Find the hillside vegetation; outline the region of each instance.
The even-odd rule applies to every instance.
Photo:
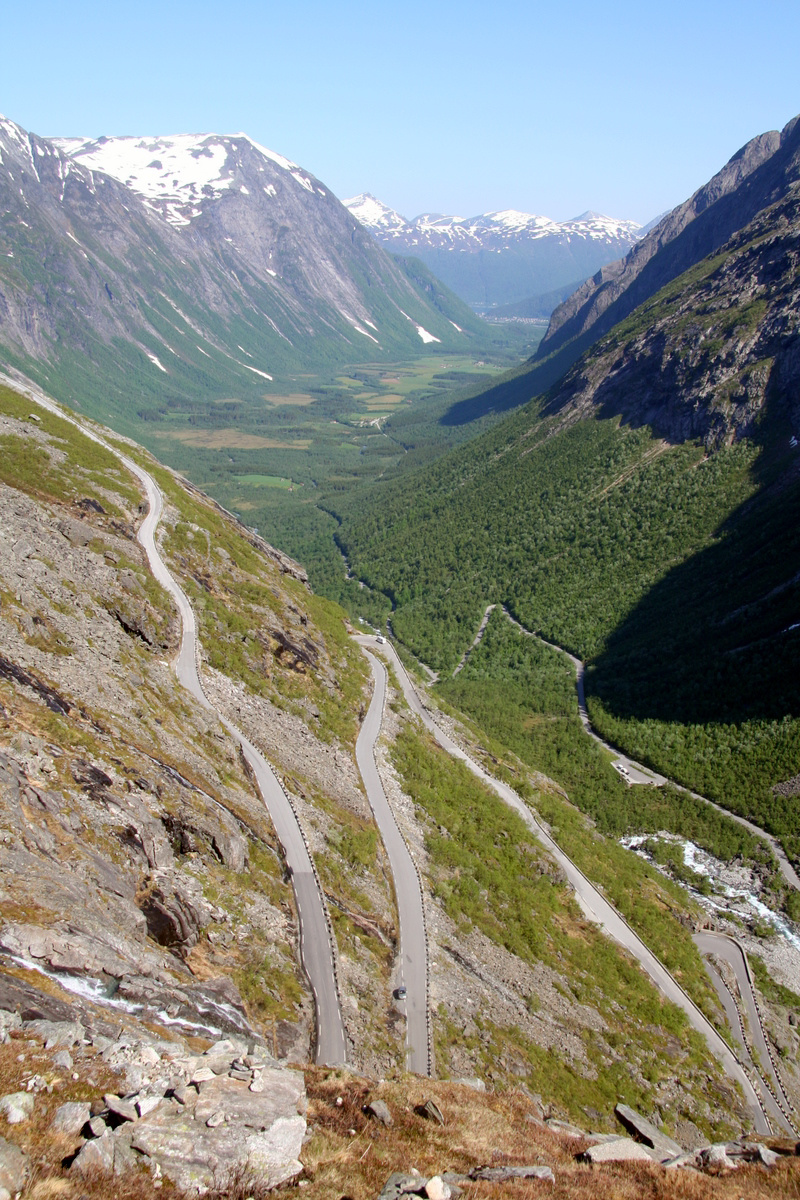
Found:
[[[417,656],[444,674],[452,670],[473,639],[487,604],[504,603],[523,625],[589,661],[587,684],[590,713],[605,737],[672,777],[751,817],[780,836],[796,858],[797,802],[793,780],[800,769],[800,700],[797,670],[800,484],[792,432],[798,427],[797,270],[800,248],[800,201],[796,186],[715,254],[676,279],[586,354],[560,385],[473,442],[427,468],[376,487],[365,502],[341,505],[339,539],[353,574],[392,603],[392,630]]]

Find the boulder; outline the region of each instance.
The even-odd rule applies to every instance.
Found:
[[[298,1105],[305,1099],[303,1075],[295,1071],[267,1068],[264,1072],[265,1090],[258,1094],[252,1093],[245,1082],[218,1075],[204,1083],[200,1096],[193,1101],[187,1093],[185,1105],[166,1100],[152,1112],[141,1118],[133,1128],[131,1144],[133,1148],[149,1156],[178,1187],[192,1192],[207,1189],[235,1171],[252,1170],[262,1175],[265,1187],[274,1187],[298,1174],[302,1168],[299,1157],[306,1128],[305,1118],[298,1113]]]
[[[380,1192],[378,1200],[400,1200],[401,1197],[415,1194],[422,1195],[428,1178],[416,1173],[394,1172],[389,1178]]]
[[[114,1094],[104,1094],[104,1102],[110,1113],[124,1121],[132,1122],[137,1120],[139,1115],[134,1103],[124,1099]]]
[[[699,1153],[699,1160],[703,1167],[716,1166],[732,1170],[737,1169],[737,1163],[728,1156],[726,1144],[713,1144],[702,1149]]]
[[[0,1189],[4,1189],[12,1195],[21,1191],[28,1175],[28,1160],[26,1155],[14,1144],[0,1137]]]
[[[26,1092],[15,1092],[0,1097],[0,1114],[4,1115],[9,1124],[18,1124],[28,1120],[34,1109],[34,1096]]]
[[[383,1100],[377,1099],[368,1103],[366,1107],[366,1111],[385,1126],[389,1127],[393,1125],[393,1119],[387,1104]]]
[[[22,1022],[19,1013],[15,1011],[0,1010],[0,1044],[9,1040],[10,1031],[21,1027]]]
[[[107,1131],[102,1136],[85,1143],[73,1161],[70,1169],[78,1173],[99,1171],[104,1174],[111,1174],[114,1169],[114,1142],[113,1135]]]
[[[88,1102],[71,1102],[63,1104],[56,1110],[50,1127],[53,1132],[76,1137],[90,1120],[90,1106]]]
[[[424,1193],[428,1200],[451,1200],[452,1192],[450,1187],[438,1174],[429,1180],[425,1186]]]
[[[629,1138],[619,1138],[613,1141],[598,1143],[587,1148],[580,1157],[584,1161],[595,1164],[606,1162],[631,1161],[644,1161],[652,1163],[654,1159],[643,1146]]]
[[[84,1027],[80,1023],[73,1021],[55,1021],[34,1019],[23,1022],[26,1033],[32,1033],[42,1039],[47,1050],[61,1048],[69,1049],[77,1043],[82,1043],[85,1033]]]
[[[470,1173],[470,1179],[492,1182],[504,1182],[515,1179],[537,1179],[555,1183],[553,1172],[549,1166],[531,1165],[529,1166],[504,1166],[473,1169]]]
[[[627,1105],[619,1103],[615,1106],[615,1113],[622,1124],[642,1142],[654,1150],[660,1161],[667,1161],[683,1154],[683,1147],[661,1131],[653,1124]]]

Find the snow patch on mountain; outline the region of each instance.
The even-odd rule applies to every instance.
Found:
[[[469,218],[435,213],[424,213],[409,221],[367,192],[343,202],[352,214],[391,248],[392,241],[398,242],[397,249],[424,246],[478,250],[484,247],[499,249],[520,240],[534,240],[546,237],[566,239],[577,237],[593,240],[621,240],[632,243],[639,236],[641,227],[635,222],[622,220],[589,211],[569,221],[556,222],[547,217],[512,209],[493,211]]]
[[[313,191],[313,182],[293,161],[261,145],[244,133],[228,135],[206,134],[188,134],[163,137],[102,137],[96,140],[84,138],[52,138],[62,152],[90,169],[112,176],[135,192],[176,226],[187,225],[201,213],[204,199],[217,199],[231,188],[248,197],[250,190],[242,181],[241,155],[244,143],[264,159],[283,170],[306,191]],[[262,184],[262,191],[268,196],[277,196],[274,183]]]
[[[356,219],[373,231],[379,230],[384,231],[403,228],[410,223],[401,215],[378,200],[369,193],[363,193],[342,202]]]

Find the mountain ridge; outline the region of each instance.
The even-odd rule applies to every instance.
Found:
[[[604,216],[590,210],[564,223],[512,209],[500,210],[469,217],[424,213],[409,221],[370,194],[364,193],[343,201],[350,212],[360,220],[385,248],[396,254],[410,254],[421,258],[437,276],[474,308],[486,309],[550,292],[590,273],[635,242],[640,228],[637,223]]]
[[[72,404],[94,403],[124,419],[132,400],[184,404],[199,396],[242,396],[258,403],[271,380],[306,367],[420,353],[428,340],[444,347],[463,348],[479,326],[468,309],[440,288],[435,305],[413,285],[402,265],[385,253],[328,191],[290,162],[260,148],[249,139],[190,139],[182,144],[182,167],[199,162],[201,174],[193,185],[185,175],[181,203],[138,194],[117,179],[64,154],[54,142],[30,134],[5,118],[0,119],[0,196],[0,335],[7,362]],[[99,151],[109,155],[115,144],[108,138]],[[81,143],[91,160],[98,152]]]

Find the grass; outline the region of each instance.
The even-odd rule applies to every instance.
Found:
[[[433,894],[464,937],[473,927],[528,964],[545,963],[567,981],[570,997],[599,1011],[612,1040],[616,1033],[627,1045],[624,1071],[605,1034],[585,1041],[588,1067],[542,1050],[519,1033],[489,1028],[492,1022],[480,1014],[474,1021],[485,1034],[480,1052],[488,1069],[503,1057],[502,1043],[510,1040],[525,1061],[529,1086],[559,1097],[567,1111],[577,1115],[585,1102],[602,1111],[617,1093],[634,1106],[652,1105],[653,1088],[673,1070],[666,1047],[676,1038],[686,1087],[705,1091],[719,1072],[709,1059],[705,1043],[690,1031],[683,1013],[662,999],[640,968],[580,914],[570,888],[560,880],[543,848],[518,816],[464,767],[408,724],[398,736],[392,754],[394,765],[424,824]],[[593,854],[604,863],[602,880],[615,898],[614,871],[619,875],[622,895],[632,888],[646,915],[638,924],[655,926],[646,930],[682,981],[716,1016],[716,1007],[707,984],[700,978],[691,941],[663,904],[663,890],[643,872],[635,857],[613,846],[594,845]],[[579,1089],[573,1081],[578,1075],[584,1080]],[[450,1040],[444,1023],[444,1045]],[[583,819],[573,810],[576,825]],[[438,1041],[440,1063],[444,1046]]]
[[[543,1164],[553,1169],[555,1184],[524,1180],[501,1183],[467,1182],[460,1184],[466,1200],[506,1196],[512,1200],[536,1200],[544,1194],[553,1200],[769,1200],[796,1200],[800,1183],[800,1160],[784,1159],[767,1176],[761,1167],[744,1165],[734,1173],[708,1176],[694,1172],[666,1171],[659,1166],[639,1163],[611,1164],[599,1168],[579,1164],[575,1157],[587,1143],[561,1135],[542,1124],[536,1103],[520,1091],[480,1094],[464,1086],[407,1078],[375,1085],[344,1072],[315,1069],[306,1072],[310,1120],[314,1133],[303,1152],[305,1191],[310,1200],[330,1200],[348,1195],[353,1200],[374,1200],[392,1172],[416,1169],[425,1177],[450,1171],[463,1175],[476,1167]],[[375,1098],[387,1103],[394,1123],[387,1128],[366,1114],[363,1107]],[[433,1099],[444,1115],[444,1128],[422,1116],[419,1111],[427,1099]],[[233,1200],[243,1200],[254,1193],[242,1191]]]

